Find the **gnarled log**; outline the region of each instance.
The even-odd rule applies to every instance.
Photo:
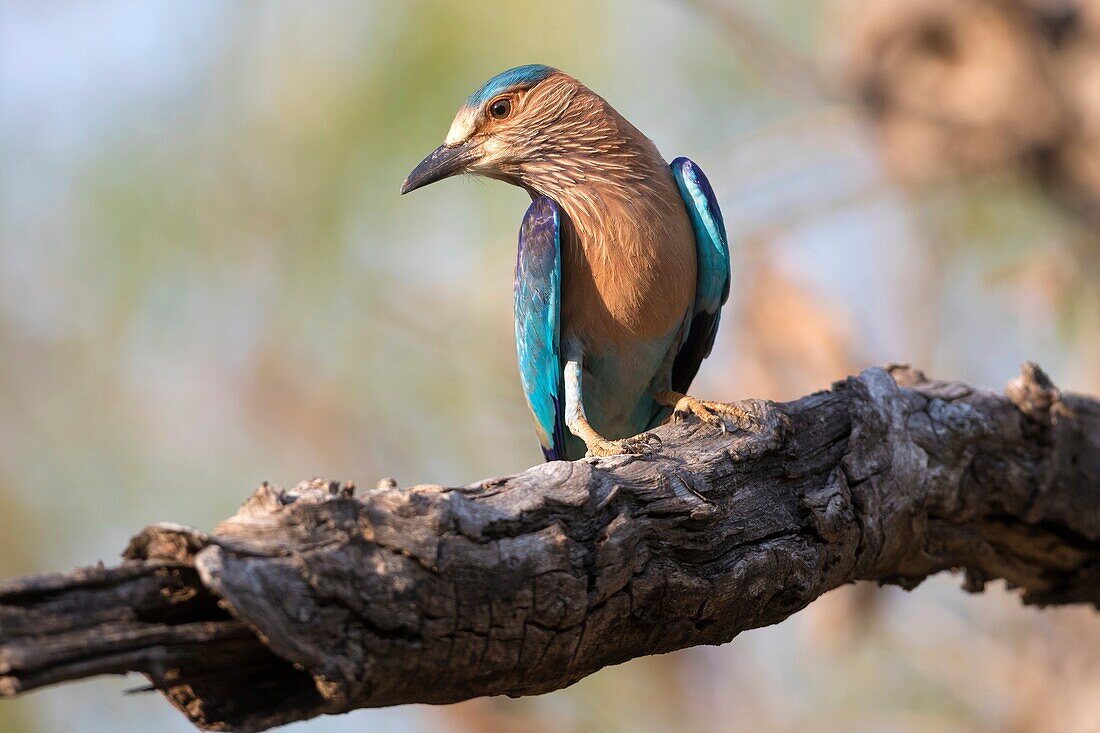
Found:
[[[318,479],[288,491],[264,486],[211,534],[170,524],[149,527],[131,541],[123,564],[0,584],[0,697],[100,673],[142,672],[198,726],[220,730],[256,730],[325,713],[412,702],[447,703],[483,695],[529,695],[561,688],[609,664],[695,645],[725,643],[744,630],[776,623],[838,585],[864,579],[912,587],[942,569],[964,569],[970,591],[997,577],[1021,589],[1024,603],[1100,603],[1100,402],[1060,394],[1036,366],[1028,365],[1003,396],[957,383],[931,381],[906,367],[872,368],[825,391],[786,404],[746,401],[759,427],[726,435],[692,420],[658,429],[663,445],[655,454],[544,464],[517,475],[461,487],[380,485],[355,497],[353,489]]]

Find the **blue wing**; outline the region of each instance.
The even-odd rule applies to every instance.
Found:
[[[565,459],[564,391],[560,347],[561,276],[561,220],[557,205],[548,197],[535,198],[525,214],[520,232],[514,287],[516,343],[521,379],[546,461]]]
[[[692,222],[697,246],[697,292],[688,334],[674,361],[672,373],[672,389],[686,394],[702,362],[711,352],[718,329],[721,307],[728,299],[730,288],[730,257],[723,218],[710,183],[701,169],[693,161],[679,156],[670,166]]]

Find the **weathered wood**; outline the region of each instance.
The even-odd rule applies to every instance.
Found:
[[[413,702],[446,703],[481,695],[529,695],[561,688],[609,664],[694,645],[725,643],[744,630],[779,622],[830,589],[860,579],[912,587],[942,569],[962,568],[971,591],[998,577],[1021,589],[1024,603],[1100,603],[1100,402],[1060,394],[1036,366],[1028,365],[1003,396],[954,383],[932,381],[905,367],[877,368],[791,403],[745,402],[760,428],[726,435],[692,421],[658,429],[663,445],[655,455],[552,463],[460,488],[382,484],[355,497],[351,488],[316,479],[287,491],[265,485],[211,534],[173,525],[150,526],[131,541],[124,564],[0,584],[0,697],[91,674],[141,671],[201,728],[252,731],[329,712]]]

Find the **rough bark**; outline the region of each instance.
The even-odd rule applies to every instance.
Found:
[[[969,591],[999,577],[1021,590],[1024,603],[1100,603],[1100,402],[1060,394],[1036,366],[1028,365],[1003,396],[957,383],[931,381],[906,367],[876,368],[792,403],[746,402],[760,427],[727,435],[691,420],[658,429],[663,445],[655,455],[552,463],[459,488],[383,484],[356,497],[352,488],[317,479],[288,491],[264,485],[211,534],[173,525],[150,526],[130,542],[123,565],[19,580],[0,586],[0,697],[92,674],[140,671],[197,725],[214,730],[256,730],[325,713],[412,702],[447,703],[482,695],[530,695],[561,688],[609,664],[695,645],[725,643],[743,630],[777,623],[836,586],[863,579],[912,587],[942,569],[963,569]]]

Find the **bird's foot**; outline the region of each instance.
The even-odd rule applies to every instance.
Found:
[[[605,457],[623,455],[648,455],[653,453],[662,445],[659,437],[648,433],[644,433],[633,437],[615,440],[608,440],[598,436],[586,442],[589,457]]]
[[[673,420],[683,420],[689,415],[693,415],[706,424],[720,430],[724,433],[729,432],[732,425],[735,429],[744,431],[760,427],[759,422],[753,414],[734,404],[712,401],[699,400],[687,395],[681,395],[674,403],[672,416]]]

